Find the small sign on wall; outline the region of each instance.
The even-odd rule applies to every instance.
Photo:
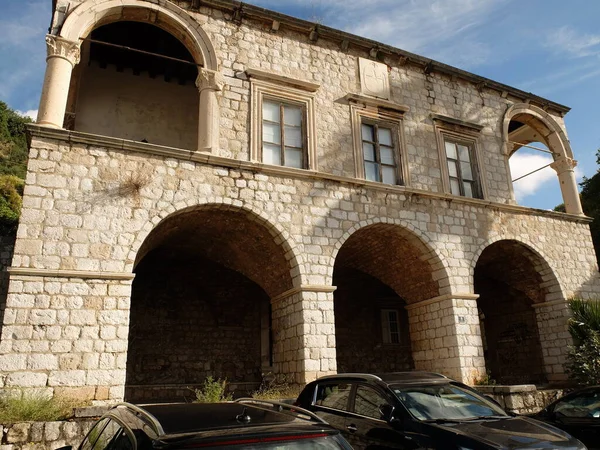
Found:
[[[361,94],[386,99],[390,99],[390,91],[388,71],[388,66],[382,63],[362,58],[359,58],[359,68],[361,87]]]

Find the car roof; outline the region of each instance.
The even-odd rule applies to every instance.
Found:
[[[318,379],[317,381],[325,380],[346,379],[380,382],[389,385],[406,385],[428,383],[447,383],[453,381],[439,373],[420,371],[407,371],[405,372],[377,373],[341,373],[341,374],[325,376]]]
[[[300,427],[313,424],[326,425],[323,421],[309,412],[289,405],[281,405],[277,403],[248,401],[247,402],[154,404],[139,405],[123,404],[116,406],[126,408],[140,418],[151,423],[157,435],[162,439],[177,435],[198,433],[215,430],[237,429],[235,430],[268,426],[277,426],[277,430],[283,430],[282,426],[297,430]]]

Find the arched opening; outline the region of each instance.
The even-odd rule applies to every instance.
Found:
[[[556,171],[549,166],[554,160],[552,153],[544,142],[538,141],[527,142],[515,149],[509,156],[509,163],[515,200],[520,205],[544,209],[551,209],[561,203],[561,191]],[[534,196],[542,189],[545,194],[543,199]],[[511,127],[521,123],[516,121],[511,121]],[[512,138],[517,139],[518,135]]]
[[[164,220],[147,237],[138,253],[132,290],[125,398],[129,401],[152,401],[181,400],[192,395],[188,388],[200,384],[208,376],[227,379],[236,396],[257,389],[262,373],[271,372],[274,359],[272,336],[270,299],[292,287],[290,264],[286,258],[286,251],[276,240],[273,232],[249,213],[234,209],[202,208],[178,213]]]
[[[524,245],[516,241],[502,240],[489,245],[481,254],[476,264],[474,276],[475,292],[479,295],[478,304],[483,345],[487,369],[491,372],[491,377],[501,384],[543,383],[547,381],[545,372],[536,314],[534,305],[545,302],[549,284],[546,280],[549,270],[540,256]]]
[[[198,67],[191,53],[181,41],[172,34],[153,24],[128,19],[96,26],[82,43],[81,62],[74,69],[67,106],[66,127],[78,131],[191,150],[197,150],[198,136],[199,92],[195,85],[198,74]]]
[[[406,305],[439,296],[439,285],[434,279],[426,248],[420,240],[402,227],[388,224],[375,224],[360,229],[350,236],[339,250],[334,264],[333,283],[337,288],[334,294],[334,306],[338,372],[384,372],[408,370],[414,368],[409,320]]]
[[[511,173],[513,195],[516,201],[522,204],[531,205],[525,198],[553,177],[553,171],[558,177],[559,182],[551,184],[557,192],[555,198],[549,198],[547,205],[537,202],[532,206],[544,209],[550,209],[561,203],[560,197],[567,213],[581,215],[582,213],[574,170],[576,164],[568,140],[564,131],[554,118],[545,111],[535,106],[526,104],[517,104],[510,107],[505,114],[503,130],[509,173]],[[557,186],[562,194],[558,195]]]

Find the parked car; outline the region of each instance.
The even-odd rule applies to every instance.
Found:
[[[600,386],[595,386],[577,390],[555,401],[538,413],[531,416],[564,430],[581,441],[591,450],[600,449]]]
[[[354,448],[401,449],[442,449],[446,450],[513,449],[585,449],[584,445],[563,431],[552,426],[527,417],[518,417],[508,414],[497,404],[468,386],[435,373],[417,372],[378,374],[342,374],[323,377],[307,385],[296,400],[296,405],[313,412],[341,431]]]
[[[329,450],[352,449],[337,430],[329,426],[321,419],[308,411],[281,403],[243,399],[235,402],[204,404],[199,403],[179,404],[134,405],[125,403],[116,406],[103,415],[88,433],[78,449],[83,450],[179,450],[200,448],[211,449],[221,448],[242,449],[278,449],[293,450],[316,449]],[[72,450],[70,446],[58,450]]]

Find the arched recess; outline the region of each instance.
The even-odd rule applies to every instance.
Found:
[[[576,164],[570,144],[564,130],[550,114],[538,107],[528,104],[516,104],[508,107],[503,120],[503,131],[504,149],[509,177],[511,173],[508,161],[515,152],[533,143],[540,142],[549,150],[551,166],[557,173],[565,206],[568,213],[581,215],[582,214],[574,171]],[[514,188],[511,181],[511,190]]]
[[[544,336],[540,334],[539,316],[536,312],[536,306],[555,299],[561,292],[559,283],[549,264],[535,249],[519,241],[503,239],[489,244],[478,254],[474,272],[474,288],[479,297],[477,301],[480,315],[480,321],[486,366],[494,380],[503,384],[546,383],[547,377],[542,349]]]
[[[403,226],[387,223],[372,223],[355,230],[344,240],[335,256],[333,283],[337,288],[334,294],[334,305],[338,371],[373,372],[384,372],[414,369],[411,348],[413,341],[409,327],[409,317],[405,306],[440,296],[441,284],[447,282],[447,275],[442,262],[435,252],[416,235]]]
[[[206,33],[184,10],[167,1],[153,3],[136,0],[125,0],[121,2],[105,1],[96,3],[84,2],[68,15],[60,32],[61,37],[70,41],[81,42],[81,63],[75,66],[71,79],[65,114],[65,127],[78,131],[191,150],[211,148],[217,126],[213,122],[218,116],[218,109],[215,102],[202,98],[202,89],[207,88],[206,98],[221,88],[214,82],[206,84],[209,78],[213,79],[218,67],[215,51]],[[129,49],[141,50],[147,53],[136,52]]]
[[[186,388],[200,383],[208,376],[227,378],[238,395],[256,389],[263,373],[271,371],[274,360],[279,356],[272,353],[277,347],[273,339],[285,334],[271,328],[270,300],[293,287],[292,271],[295,261],[281,237],[260,218],[241,208],[205,205],[179,211],[163,220],[149,233],[139,250],[134,271],[136,275],[132,288],[131,309],[125,398],[132,401],[180,400],[188,395]]]

